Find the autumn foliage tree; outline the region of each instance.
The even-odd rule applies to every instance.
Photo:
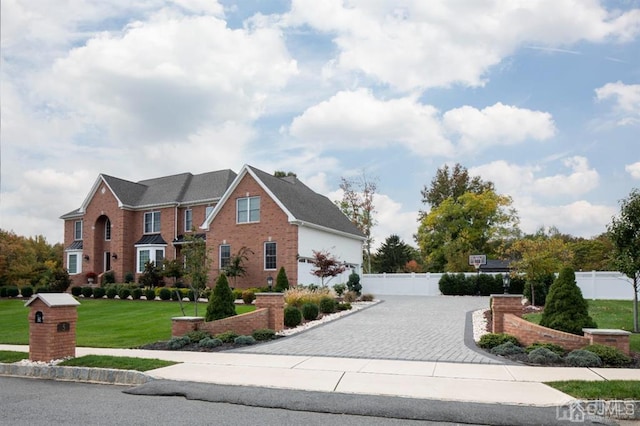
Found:
[[[342,273],[346,270],[346,266],[327,251],[323,250],[324,251],[313,251],[313,256],[312,263],[315,267],[312,271],[313,275],[320,277],[322,286],[325,286],[325,279],[329,277],[329,280]]]

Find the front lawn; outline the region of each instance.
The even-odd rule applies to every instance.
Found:
[[[640,392],[640,381],[623,381],[619,380],[605,381],[580,381],[575,380],[571,381],[567,381],[547,382],[546,384],[560,391],[579,399],[588,399],[592,400],[599,399],[613,400],[634,399],[638,399]]]
[[[130,348],[161,340],[168,340],[171,336],[171,317],[183,316],[178,302],[163,301],[90,299],[80,298],[78,307],[77,346],[92,347]],[[17,344],[28,345],[29,339],[28,308],[24,307],[25,300],[13,299],[2,299],[0,303],[0,322],[2,329],[0,336],[0,344]],[[254,305],[237,305],[235,311],[239,314],[255,310]],[[189,316],[194,315],[194,303],[184,302],[185,314]],[[198,314],[203,317],[206,312],[206,303],[199,303]]]
[[[598,328],[609,329],[620,329],[629,331],[633,331],[633,301],[617,300],[588,300],[589,310],[590,316],[596,321]],[[634,352],[640,352],[640,334],[632,334],[630,337],[630,350]],[[542,314],[541,313],[524,314],[524,319],[539,324]]]

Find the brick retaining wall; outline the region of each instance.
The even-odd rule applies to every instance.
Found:
[[[585,337],[552,329],[535,324],[511,314],[506,314],[503,321],[504,327],[504,333],[510,334],[516,337],[522,346],[528,346],[536,342],[557,344],[569,351],[582,348],[590,344],[590,340]]]

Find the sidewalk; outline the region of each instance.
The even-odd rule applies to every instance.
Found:
[[[78,357],[91,354],[145,358],[154,358],[179,362],[175,365],[145,372],[152,378],[179,381],[302,390],[323,392],[404,397],[423,399],[546,407],[565,405],[575,399],[544,384],[541,382],[563,380],[640,380],[640,369],[575,368],[557,367],[535,367],[516,365],[491,365],[420,361],[410,361],[350,358],[251,354],[224,352],[212,352],[160,351],[129,349],[79,348],[75,351]],[[0,350],[28,351],[28,346],[14,345],[0,345]]]

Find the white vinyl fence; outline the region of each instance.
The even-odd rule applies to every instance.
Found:
[[[401,295],[434,296],[441,295],[438,284],[443,274],[439,273],[409,273],[405,274],[366,274],[362,275],[361,283],[363,287],[362,293],[371,293],[375,295]],[[586,299],[633,300],[633,288],[631,280],[619,272],[610,272],[593,271],[589,272],[576,272],[576,281]],[[476,273],[466,273],[471,276]]]

